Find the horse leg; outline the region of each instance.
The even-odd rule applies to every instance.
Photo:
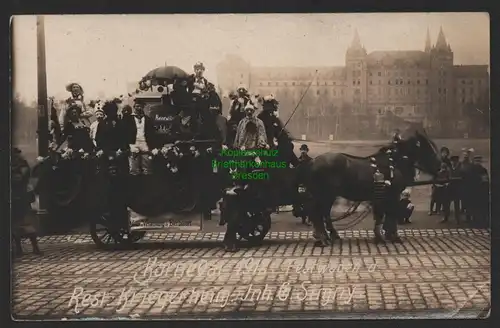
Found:
[[[375,202],[372,206],[373,210],[374,224],[374,232],[375,236],[374,241],[376,244],[381,243],[385,243],[385,241],[382,234],[383,229],[384,215],[385,213],[383,208],[380,208],[380,205],[376,203]]]
[[[314,230],[313,235],[316,240],[314,246],[317,247],[324,247],[329,245],[329,240],[328,235],[325,229],[324,217],[322,209],[321,202],[315,201],[311,209],[310,218]]]
[[[331,209],[333,205],[334,201],[330,201],[332,202],[325,203],[325,205],[323,209],[323,217],[325,222],[325,226],[329,233],[329,240],[333,242],[337,240],[341,239],[336,229],[334,228],[331,216]]]
[[[396,198],[391,198],[387,205],[385,209],[386,239],[394,243],[402,243],[402,241],[398,234],[398,216],[399,214],[397,210],[399,203],[398,205],[399,200]]]

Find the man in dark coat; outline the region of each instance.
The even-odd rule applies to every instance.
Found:
[[[42,254],[39,247],[35,228],[26,222],[25,221],[30,205],[33,200],[28,192],[28,187],[30,175],[30,168],[27,162],[23,157],[20,150],[18,148],[12,147],[11,168],[11,208],[12,230],[13,228],[12,236],[14,243],[16,255],[21,256],[23,252],[21,242],[21,237],[28,237],[32,245],[33,253],[40,255]]]
[[[460,163],[460,169],[462,173],[462,177],[466,180],[469,170],[472,165],[472,161],[471,157],[473,156],[474,150],[473,148],[468,149],[466,148],[462,148],[463,157]],[[467,208],[468,204],[467,203],[469,199],[466,184],[462,184],[461,195],[460,193],[461,205],[461,212],[466,214],[467,220],[470,220],[470,215],[467,214]]]
[[[476,155],[473,159],[466,182],[467,188],[469,192],[468,208],[469,214],[475,226],[481,227],[485,228],[489,226],[488,218],[489,214],[489,187],[490,183],[489,176],[487,169],[482,166],[482,156]]]
[[[98,124],[96,133],[95,134],[95,141],[98,150],[101,150],[107,152],[113,152],[119,150],[124,150],[127,148],[122,121],[118,117],[118,105],[114,102],[106,102],[103,106],[103,110],[106,118]]]
[[[462,174],[459,163],[459,156],[451,156],[450,160],[451,166],[449,173],[449,177],[453,180],[447,185],[446,192],[444,196],[443,211],[444,217],[442,223],[447,222],[450,214],[451,203],[453,203],[453,207],[455,219],[458,225],[460,221],[460,217],[461,213],[460,208],[460,198],[462,190],[462,181],[457,179],[462,179]]]
[[[298,159],[301,164],[310,162],[312,159],[308,154],[309,150],[308,146],[306,144],[302,144],[299,150],[300,150],[300,155]]]

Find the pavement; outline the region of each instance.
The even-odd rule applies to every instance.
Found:
[[[260,247],[242,249],[235,253],[225,253],[220,246],[223,236],[223,232],[203,233],[150,233],[139,243],[127,248],[120,247],[113,250],[98,250],[92,243],[88,234],[41,237],[40,245],[44,255],[40,257],[28,254],[13,263],[13,314],[16,319],[61,319],[66,320],[87,318],[118,319],[192,319],[198,318],[217,319],[319,319],[380,318],[475,318],[485,314],[490,306],[490,235],[486,230],[466,229],[400,229],[404,244],[375,245],[372,241],[373,233],[367,230],[347,230],[339,232],[343,240],[328,248],[314,248],[311,231],[271,232]]]

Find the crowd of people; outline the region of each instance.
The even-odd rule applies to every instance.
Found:
[[[429,215],[438,215],[442,216],[442,222],[448,222],[451,212],[451,206],[453,203],[453,212],[456,223],[460,224],[465,217],[465,222],[470,222],[478,226],[486,227],[489,226],[489,178],[488,171],[482,164],[483,159],[481,155],[474,155],[474,149],[462,148],[462,156],[452,155],[447,147],[441,147],[441,169],[437,178],[445,180],[451,179],[451,181],[445,183],[435,184],[432,187]]]
[[[71,83],[66,88],[71,94],[58,113],[53,109],[51,117],[50,128],[53,148],[61,148],[66,141],[68,148],[89,153],[93,152],[120,151],[129,153],[128,161],[129,171],[131,175],[148,175],[152,173],[150,152],[156,149],[160,149],[166,139],[158,138],[158,130],[152,118],[145,114],[145,104],[140,98],[136,98],[132,107],[126,104],[120,111],[118,100],[85,104],[83,88],[77,83]],[[290,144],[290,164],[296,167],[311,160],[307,144],[300,147],[300,158],[294,155],[291,139],[278,117],[278,101],[271,95],[264,97],[257,95],[251,95],[245,87],[241,86],[229,96],[231,100],[228,119],[222,115],[222,104],[219,97],[217,103],[209,104],[223,147],[248,150],[276,147],[279,143]],[[433,185],[429,215],[443,215],[442,222],[447,222],[450,216],[452,202],[455,221],[460,223],[464,214],[466,221],[471,221],[483,226],[488,226],[489,210],[489,179],[487,170],[482,166],[482,156],[473,156],[474,149],[464,149],[462,159],[457,156],[450,156],[449,148],[443,147],[441,151],[442,166],[438,178],[448,182]],[[206,112],[202,107],[208,93],[216,89],[203,75],[205,68],[202,63],[195,63],[193,75],[181,84],[173,86],[174,91],[168,98],[175,99],[179,108],[176,113],[188,112],[180,117],[178,124],[198,128],[207,121]],[[21,191],[26,191],[29,175],[29,167],[21,155],[19,150],[15,150],[13,156],[13,196],[13,217],[16,223],[26,215],[25,210],[31,201]],[[401,208],[400,223],[410,223],[414,207],[410,199],[410,193],[407,189],[401,196]],[[28,236],[32,241],[34,253],[40,253],[34,231],[31,230],[12,234],[20,250],[19,235]],[[401,137],[398,130],[392,140],[397,142]],[[285,136],[284,141],[280,141],[281,136]],[[256,115],[258,108],[263,109]],[[303,222],[308,223],[304,215]]]

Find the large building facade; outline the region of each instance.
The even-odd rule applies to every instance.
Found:
[[[368,53],[362,44],[357,31],[350,46],[346,51],[345,66],[333,67],[253,67],[239,56],[229,55],[217,66],[217,73],[219,88],[225,96],[240,85],[246,85],[252,93],[267,94],[274,93],[280,102],[280,116],[287,120],[295,109],[289,125],[292,132],[322,139],[331,135],[337,138],[368,137],[388,133],[404,121],[413,121],[422,122],[425,127],[436,135],[465,132],[469,129],[467,116],[470,111],[483,111],[489,108],[489,74],[487,65],[473,65],[459,66],[453,64],[453,52],[441,28],[435,45],[431,44],[429,32],[423,50],[407,51],[375,51]]]

